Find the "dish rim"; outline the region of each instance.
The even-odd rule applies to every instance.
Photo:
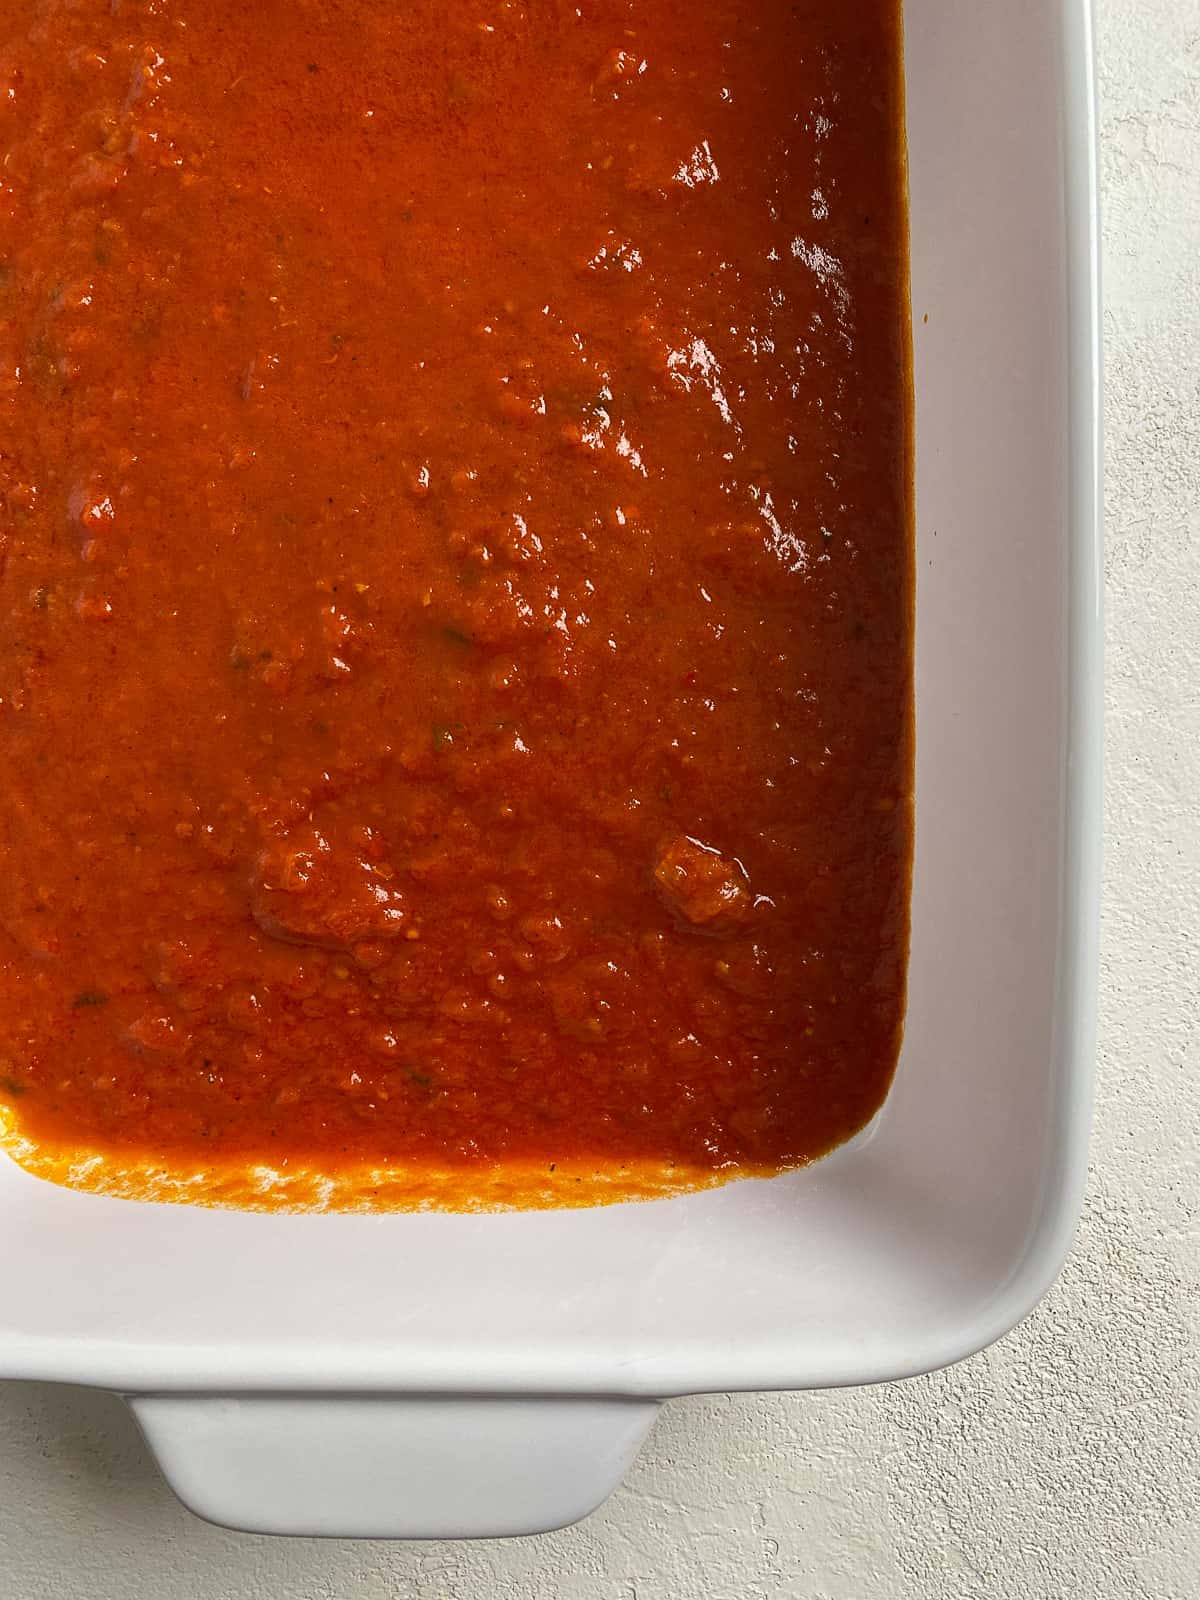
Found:
[[[656,1397],[714,1391],[848,1386],[915,1376],[966,1358],[1003,1336],[1032,1310],[1057,1278],[1075,1235],[1086,1180],[1096,1026],[1102,786],[1101,426],[1100,279],[1091,0],[1060,0],[1063,194],[1066,249],[1065,349],[1066,463],[1065,772],[1063,796],[1063,864],[1052,1049],[1057,1064],[1047,1144],[1054,1153],[1036,1220],[1018,1265],[1001,1288],[970,1315],[937,1330],[886,1367],[856,1361],[853,1349],[831,1349],[824,1363],[799,1375],[762,1350],[716,1361],[710,1352],[679,1352],[668,1371],[628,1372],[616,1383],[610,1365],[590,1382],[580,1381],[578,1352],[532,1386],[521,1371],[480,1383],[454,1382],[455,1393],[606,1394]],[[180,1347],[0,1333],[0,1362],[6,1375],[145,1390],[270,1392],[375,1392],[398,1387],[346,1348],[341,1365],[355,1368],[353,1379],[332,1380],[330,1362],[298,1347],[273,1364],[253,1349],[210,1350],[190,1371]],[[412,1393],[444,1390],[432,1360],[425,1371],[411,1371],[403,1387]]]

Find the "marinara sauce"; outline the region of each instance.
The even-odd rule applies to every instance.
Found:
[[[442,1203],[470,1203],[493,1173],[586,1173],[692,1184],[806,1163],[859,1128],[881,1103],[894,1067],[903,1010],[911,817],[911,556],[906,251],[897,0],[406,0],[0,0],[0,1085],[10,1144],[33,1163],[98,1154],[116,1169],[402,1172],[418,1204],[422,1171],[459,1174]],[[509,1193],[519,1204],[551,1193],[527,1176]]]

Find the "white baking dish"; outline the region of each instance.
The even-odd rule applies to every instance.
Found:
[[[897,1083],[868,1133],[807,1171],[682,1198],[592,1210],[509,1215],[273,1216],[124,1201],[55,1188],[0,1157],[0,1373],[105,1386],[126,1392],[168,1477],[188,1504],[215,1520],[258,1530],[389,1535],[501,1533],[542,1529],[584,1514],[615,1485],[664,1396],[701,1390],[817,1387],[899,1378],[966,1356],[1010,1328],[1053,1281],[1073,1230],[1084,1172],[1093,1026],[1100,764],[1097,521],[1097,297],[1090,24],[1086,0],[1011,0],[1003,6],[908,0],[907,53],[917,415],[917,825],[909,1023]]]

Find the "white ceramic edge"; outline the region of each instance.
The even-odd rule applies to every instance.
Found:
[[[1063,185],[1066,236],[1067,454],[1068,578],[1065,653],[1066,782],[1062,817],[1064,859],[1053,1048],[1057,1068],[1052,1118],[1045,1132],[1054,1159],[1026,1249],[1008,1281],[967,1319],[910,1348],[902,1361],[864,1365],[852,1347],[830,1352],[829,1359],[798,1372],[782,1350],[715,1361],[713,1354],[691,1355],[639,1374],[601,1348],[573,1353],[526,1370],[510,1361],[467,1382],[459,1366],[435,1350],[405,1362],[403,1392],[654,1397],[717,1391],[847,1387],[914,1376],[967,1358],[1005,1334],[1029,1313],[1055,1281],[1073,1240],[1086,1178],[1095,1041],[1102,790],[1102,651],[1100,529],[1100,341],[1093,23],[1090,0],[1059,0]],[[5,1375],[140,1391],[196,1392],[396,1393],[398,1373],[384,1361],[362,1361],[361,1352],[329,1348],[271,1352],[176,1348],[64,1338],[13,1341],[4,1351]]]
[[[623,1478],[660,1409],[656,1401],[574,1398],[427,1396],[231,1396],[150,1395],[127,1397],[136,1420],[170,1487],[185,1506],[209,1522],[250,1532],[312,1536],[385,1538],[498,1537],[546,1532],[576,1522],[597,1508]]]
[[[1059,1151],[1025,1255],[995,1304],[941,1347],[921,1353],[906,1371],[887,1376],[915,1376],[969,1357],[1007,1333],[1034,1309],[1059,1276],[1076,1234],[1086,1182],[1094,1087],[1098,988],[1103,795],[1102,355],[1094,15],[1092,0],[1060,0],[1060,46],[1062,53],[1062,149],[1066,240],[1067,452],[1066,782],[1062,820],[1064,861],[1052,1050],[1059,1065],[1050,1142]]]

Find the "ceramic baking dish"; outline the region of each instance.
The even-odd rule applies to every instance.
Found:
[[[167,1476],[187,1505],[217,1521],[255,1530],[376,1535],[498,1534],[543,1529],[583,1515],[617,1483],[664,1397],[696,1391],[844,1386],[898,1378],[967,1356],[1011,1327],[1052,1283],[1072,1234],[1084,1173],[1093,1031],[1100,762],[1097,522],[1097,289],[1090,22],[1086,0],[1013,0],[1002,6],[909,0],[906,26],[917,436],[917,817],[909,1018],[892,1096],[866,1134],[806,1171],[681,1198],[590,1210],[504,1215],[262,1215],[120,1200],[57,1188],[0,1157],[0,1374],[107,1386],[126,1393]]]

